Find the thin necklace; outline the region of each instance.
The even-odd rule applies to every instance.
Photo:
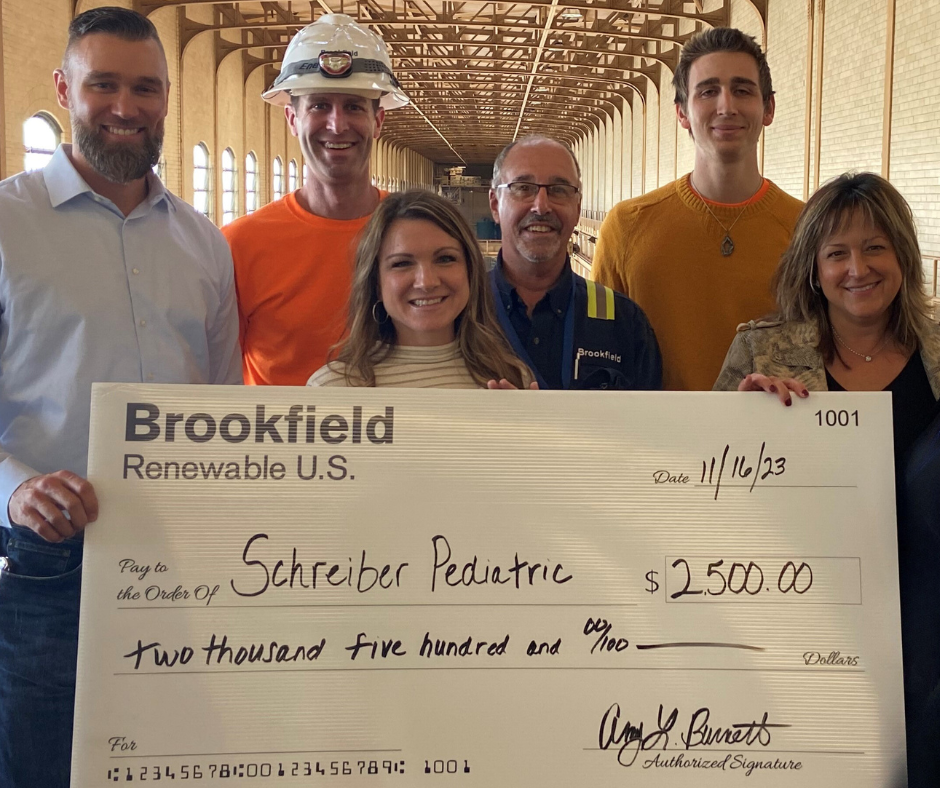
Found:
[[[708,203],[695,189],[690,173],[689,180],[689,184],[692,189],[700,198],[711,216],[721,227],[724,231],[725,235],[721,243],[720,248],[721,254],[726,257],[730,256],[734,250],[734,243],[730,235],[731,230],[746,210],[749,205],[745,205],[729,226],[726,227],[718,218],[712,210]]]
[[[837,341],[846,349],[853,354],[864,359],[867,362],[871,362],[875,356],[883,350],[887,343],[889,338],[888,332],[886,330],[884,338],[878,347],[869,354],[865,354],[857,351],[847,345],[843,338],[833,329],[833,333]]]

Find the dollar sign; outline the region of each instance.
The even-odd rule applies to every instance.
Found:
[[[648,593],[653,594],[659,590],[660,586],[659,582],[654,578],[658,575],[657,571],[652,570],[646,573],[646,579],[650,586],[646,590]]]

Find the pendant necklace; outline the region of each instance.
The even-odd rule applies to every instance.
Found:
[[[868,354],[859,352],[848,346],[842,337],[833,329],[833,333],[838,343],[851,353],[862,358],[867,362],[871,362],[875,356],[883,350],[887,343],[890,335],[886,332],[884,338],[878,347]]]
[[[695,189],[690,176],[689,179],[689,184],[692,189],[700,198],[711,216],[719,225],[724,230],[725,234],[720,246],[721,255],[728,258],[734,251],[734,243],[730,235],[731,230],[747,209],[748,205],[745,205],[729,226],[725,226],[712,210],[708,203]]]

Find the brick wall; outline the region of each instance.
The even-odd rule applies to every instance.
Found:
[[[1,0],[3,7],[3,51],[4,105],[2,109],[6,146],[4,168],[5,177],[22,170],[24,160],[23,123],[35,113],[44,112],[55,118],[61,129],[63,142],[70,140],[69,114],[58,106],[55,96],[52,73],[59,67],[66,44],[70,10],[70,0],[33,0],[27,3],[20,0]],[[36,46],[35,29],[40,18],[45,32],[44,46]]]
[[[893,106],[889,177],[910,202],[918,223],[922,251],[927,255],[940,257],[940,91],[934,77],[940,65],[940,3],[920,0],[897,0]]]
[[[886,29],[886,0],[826,0],[820,159],[820,185],[832,177],[848,170],[866,170],[881,172],[881,157]]]
[[[776,95],[776,111],[773,123],[765,130],[764,173],[788,193],[800,199],[804,199],[806,99],[811,86],[807,81],[807,39],[809,26],[806,0],[794,0],[788,3],[772,3],[769,10],[767,55]]]
[[[168,113],[165,123],[165,133],[163,151],[163,157],[166,163],[164,178],[169,189],[177,194],[182,194],[183,171],[181,165],[181,128],[180,107],[181,95],[178,29],[175,7],[156,11],[150,18],[157,29],[167,55],[170,86]]]

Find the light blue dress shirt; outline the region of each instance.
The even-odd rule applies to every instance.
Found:
[[[0,525],[10,527],[7,504],[14,490],[29,477],[64,469],[86,476],[91,384],[97,382],[236,384],[242,381],[232,257],[223,236],[206,217],[166,190],[158,178],[148,174],[149,196],[126,217],[111,201],[95,193],[76,171],[67,154],[71,146],[61,145],[44,170],[19,174],[0,183]]]

